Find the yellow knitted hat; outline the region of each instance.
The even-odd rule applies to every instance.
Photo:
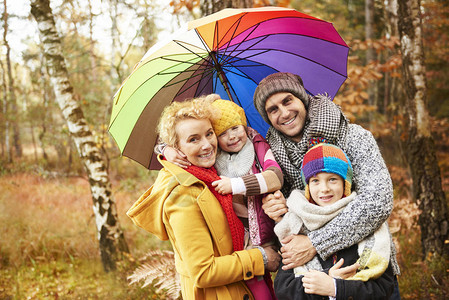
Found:
[[[234,126],[240,125],[247,126],[247,123],[244,111],[240,106],[229,100],[218,99],[213,102],[212,105],[220,110],[222,114],[219,114],[219,117],[212,120],[212,124],[215,134],[218,136],[224,132],[228,129]]]

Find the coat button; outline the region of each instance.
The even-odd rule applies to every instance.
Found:
[[[249,270],[246,274],[247,277],[251,277],[252,276],[252,272],[250,271]]]
[[[243,300],[249,300],[249,296],[250,295],[246,294],[243,296]]]

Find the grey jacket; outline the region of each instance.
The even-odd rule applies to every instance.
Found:
[[[311,232],[308,235],[313,245],[322,259],[326,260],[329,256],[338,251],[349,247],[359,242],[369,235],[374,233],[389,217],[393,208],[393,187],[391,177],[383,159],[378,146],[371,132],[355,124],[347,124],[345,132],[334,143],[344,150],[351,161],[354,173],[353,182],[357,196],[338,216],[321,228]],[[283,168],[285,181],[293,183],[294,178],[288,178],[289,172],[284,171],[285,155],[275,153],[280,146],[273,133],[275,129],[271,126],[267,139],[279,164]],[[396,258],[396,249],[392,241],[391,259],[394,275],[401,274]],[[301,147],[303,153],[297,153],[301,160],[307,150]],[[304,130],[307,132],[308,127],[312,126],[309,118]],[[334,109],[338,106],[331,101],[328,105]],[[290,195],[291,189],[289,189],[286,196]],[[293,166],[299,171],[300,166]],[[308,139],[305,135],[302,139]],[[305,189],[300,185],[298,188]]]

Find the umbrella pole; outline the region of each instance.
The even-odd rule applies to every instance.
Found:
[[[217,59],[215,51],[211,51],[210,54],[211,58],[212,57],[214,64],[214,66],[216,70],[220,80],[222,83],[230,100],[234,102],[235,102],[231,95],[229,86],[228,85],[228,81],[224,72],[220,64]]]

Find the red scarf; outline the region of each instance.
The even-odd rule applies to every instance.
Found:
[[[212,185],[212,182],[220,179],[215,168],[213,166],[210,168],[204,168],[192,165],[184,169],[197,178],[202,181],[207,185],[209,189],[217,199],[221,205],[224,212],[226,216],[231,233],[234,251],[243,250],[244,232],[244,227],[242,223],[236,214],[233,208],[232,201],[232,194],[222,195],[218,193]]]

